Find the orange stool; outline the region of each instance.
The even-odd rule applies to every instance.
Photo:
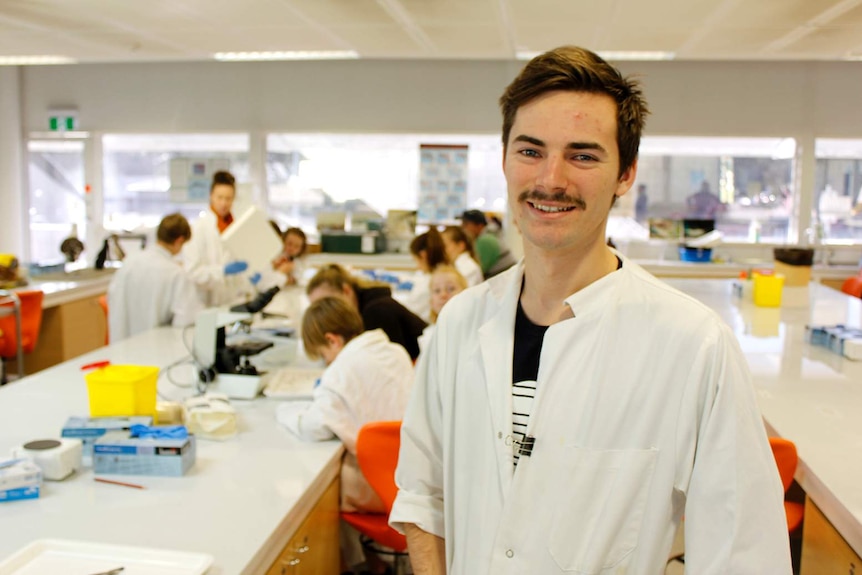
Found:
[[[855,276],[847,279],[842,285],[841,291],[851,296],[858,298],[862,298],[862,276]]]
[[[399,572],[399,557],[406,555],[407,545],[406,538],[388,525],[388,518],[398,490],[395,481],[394,475],[397,465],[400,446],[400,421],[368,423],[360,429],[357,439],[356,448],[359,466],[365,478],[384,504],[387,513],[341,513],[341,518],[364,536],[363,545],[379,554],[391,554],[395,556],[394,567],[395,575]],[[369,540],[392,549],[394,553],[379,549]]]
[[[12,308],[12,313],[0,315],[0,359],[2,359],[2,369],[0,369],[0,384],[7,383],[6,364],[7,359],[17,358],[18,378],[24,377],[24,354],[33,352],[37,342],[42,320],[42,306],[44,295],[40,290],[5,292],[0,298],[0,307],[7,308]]]

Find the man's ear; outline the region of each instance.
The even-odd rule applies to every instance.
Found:
[[[621,176],[619,180],[617,189],[615,193],[616,197],[621,197],[630,190],[634,183],[637,175],[638,160],[636,159],[632,164]]]

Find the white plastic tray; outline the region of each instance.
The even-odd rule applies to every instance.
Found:
[[[77,541],[52,539],[41,539],[33,542],[0,563],[0,575],[90,575],[123,566],[120,575],[203,575],[213,563],[213,557],[205,554]]]

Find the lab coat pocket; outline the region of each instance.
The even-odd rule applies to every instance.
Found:
[[[550,552],[560,569],[586,575],[603,574],[608,569],[625,565],[636,546],[647,500],[650,484],[658,453],[658,449],[632,450],[603,450],[566,447],[564,457],[567,462],[557,483],[557,509],[552,520],[548,543]]]

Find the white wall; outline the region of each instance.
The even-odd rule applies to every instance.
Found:
[[[355,61],[335,62],[207,63],[117,64],[24,68],[23,91],[26,107],[23,125],[26,130],[45,130],[48,108],[77,107],[81,129],[101,131],[248,131],[253,130],[367,132],[499,132],[500,124],[497,99],[505,86],[514,77],[523,63],[496,61]],[[794,136],[811,133],[833,137],[862,137],[862,111],[857,104],[862,88],[862,62],[629,62],[619,65],[624,73],[640,75],[652,112],[646,131],[654,135]]]
[[[45,130],[49,108],[77,108],[80,129],[98,132],[284,131],[299,132],[466,133],[499,133],[501,121],[496,100],[524,63],[497,61],[357,61],[337,62],[199,63],[116,64],[24,68],[21,75],[23,111],[20,128],[25,132]],[[629,62],[619,64],[624,73],[640,76],[652,113],[645,132],[650,135],[785,136],[797,138],[805,152],[800,163],[812,173],[802,175],[804,205],[809,205],[813,194],[813,137],[862,138],[862,110],[857,103],[862,92],[862,62]],[[18,162],[9,146],[0,142],[0,167]],[[800,230],[808,226],[808,212],[800,213]],[[0,127],[5,128],[2,113],[5,97],[0,95]],[[3,229],[8,225],[7,214],[2,214]]]

